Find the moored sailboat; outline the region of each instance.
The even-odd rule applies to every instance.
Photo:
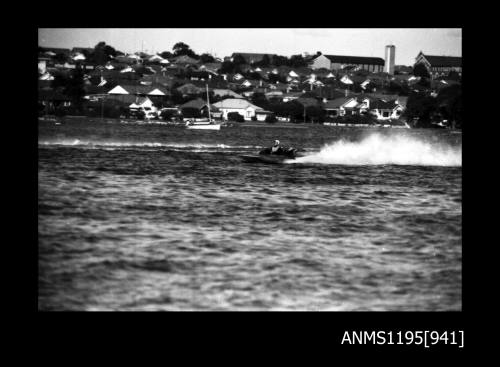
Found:
[[[211,116],[209,96],[208,89],[208,83],[206,86],[207,99],[208,115],[208,120],[199,120],[187,121],[186,126],[187,129],[200,130],[220,130],[221,128],[221,123],[217,123]]]

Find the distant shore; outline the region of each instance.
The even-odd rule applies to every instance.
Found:
[[[47,122],[62,123],[70,121],[85,121],[93,123],[120,123],[127,124],[150,125],[163,125],[173,127],[181,127],[185,126],[185,122],[174,122],[162,120],[143,120],[120,118],[107,118],[80,116],[68,116],[58,117],[49,115],[38,117],[39,121]],[[379,125],[355,124],[336,124],[326,125],[322,123],[309,123],[299,122],[295,123],[289,122],[273,122],[273,123],[254,121],[243,122],[225,121],[230,127],[259,127],[282,128],[290,128],[303,129],[315,126],[323,126],[333,128],[378,128],[387,129],[396,128],[398,129],[402,127],[381,124]],[[461,132],[461,130],[452,130],[454,131]]]

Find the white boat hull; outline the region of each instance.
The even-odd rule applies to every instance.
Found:
[[[195,125],[190,125],[186,126],[187,129],[202,130],[220,130],[221,126],[220,124],[199,124]]]

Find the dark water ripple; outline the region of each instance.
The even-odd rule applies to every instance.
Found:
[[[39,309],[48,310],[334,310],[461,310],[461,167],[378,165],[355,166],[311,164],[274,166],[242,164],[236,155],[253,152],[277,136],[293,145],[315,150],[340,136],[355,140],[365,133],[354,130],[337,130],[329,137],[321,127],[312,130],[241,128],[223,130],[217,136],[167,127],[76,124],[58,126],[40,124],[39,142],[73,140],[101,142],[112,135],[114,141],[135,141],[136,146],[39,144]],[[457,145],[457,137],[439,132],[439,138]],[[159,145],[140,145],[140,141],[164,143]],[[416,130],[410,133],[420,136],[427,133]]]

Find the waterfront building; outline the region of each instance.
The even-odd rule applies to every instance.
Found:
[[[427,69],[432,76],[445,75],[452,71],[456,71],[460,76],[462,72],[462,57],[445,56],[441,56],[425,55],[421,50],[420,53],[417,55],[415,65],[419,64],[423,64]]]

